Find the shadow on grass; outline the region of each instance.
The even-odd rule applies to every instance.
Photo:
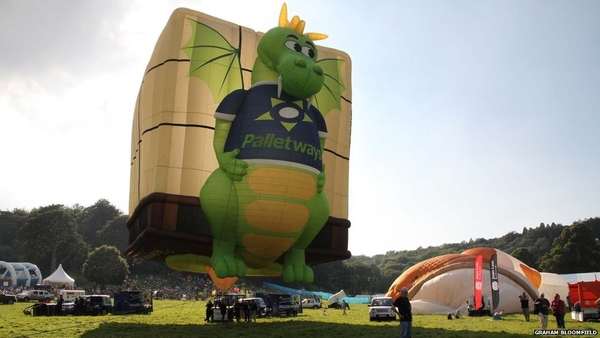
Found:
[[[398,323],[382,326],[313,322],[259,322],[257,323],[215,323],[200,325],[157,325],[126,323],[103,323],[96,329],[90,330],[79,336],[84,338],[131,337],[163,338],[178,337],[257,337],[266,338],[271,337],[275,338],[279,337],[286,338],[302,336],[303,337],[320,337],[332,335],[347,338],[360,337],[364,338],[395,337],[400,333]],[[498,332],[438,329],[413,327],[413,336],[421,338],[432,338],[436,337],[453,338],[473,338],[488,337],[492,338],[519,337],[532,337],[533,331],[526,334],[517,334],[505,332]]]

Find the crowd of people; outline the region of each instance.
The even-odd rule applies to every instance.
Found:
[[[221,301],[217,301],[213,304],[212,300],[208,300],[206,304],[206,311],[205,322],[208,323],[215,321],[214,315],[215,311],[219,311],[221,321],[235,320],[237,322],[255,322],[258,315],[258,307],[257,303],[251,300],[244,300],[240,299],[235,302],[232,308],[228,308],[226,304]]]

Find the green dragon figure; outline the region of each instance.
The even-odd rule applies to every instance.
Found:
[[[313,270],[305,263],[305,250],[325,224],[329,216],[329,205],[323,190],[325,179],[323,154],[327,131],[324,117],[313,104],[313,100],[328,110],[337,105],[329,103],[332,98],[339,101],[343,86],[336,76],[329,75],[338,71],[338,60],[317,60],[318,52],[313,41],[327,38],[323,33],[304,33],[305,22],[295,16],[288,22],[286,5],[283,3],[278,26],[265,33],[258,45],[249,89],[238,89],[225,96],[216,109],[213,145],[219,166],[209,177],[200,192],[200,205],[209,222],[213,238],[213,249],[210,261],[211,271],[217,278],[244,277],[248,269],[283,273],[284,282],[310,282],[314,280]],[[220,51],[229,50],[233,60],[223,62],[221,55],[211,57],[209,61],[192,63],[190,73],[198,71],[209,62],[221,62],[229,71],[236,66],[235,59],[239,51],[224,44]],[[166,262],[178,266],[193,265],[195,259],[188,254],[181,257],[168,257]],[[320,99],[314,96],[326,87],[328,99]],[[201,42],[193,41],[190,48],[205,47]],[[282,255],[284,259],[282,270],[276,262]],[[197,23],[195,30],[211,29]],[[197,258],[196,262],[206,265],[206,259]],[[241,79],[233,77],[233,81],[241,83]],[[220,89],[214,96],[224,95]],[[203,78],[211,78],[205,73]]]
[[[214,142],[219,168],[209,177],[200,194],[200,202],[213,232],[213,250],[211,264],[217,278],[246,276],[246,265],[258,269],[269,265],[285,253],[283,275],[286,282],[313,282],[313,272],[305,263],[304,251],[323,226],[329,215],[329,206],[323,191],[325,177],[322,165],[322,154],[326,137],[324,117],[306,100],[321,90],[324,80],[323,69],[316,64],[317,50],[311,38],[324,36],[303,34],[304,23],[296,17],[289,23],[283,10],[279,26],[271,29],[262,37],[258,46],[258,56],[253,67],[252,86],[249,90],[238,90],[225,97],[217,109]]]

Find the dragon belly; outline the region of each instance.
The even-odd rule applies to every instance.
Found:
[[[244,248],[242,255],[244,260],[252,267],[260,267],[271,263],[289,249],[303,232],[311,216],[311,209],[317,194],[316,183],[316,178],[314,174],[290,168],[271,166],[257,166],[248,173],[246,181],[248,196],[240,199],[248,202],[240,204],[240,214],[245,220],[243,224],[238,224],[238,245]]]

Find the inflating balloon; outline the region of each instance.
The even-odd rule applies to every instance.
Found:
[[[345,53],[316,45],[314,41],[326,38],[324,34],[304,32],[306,23],[295,16],[288,20],[287,8],[284,3],[277,27],[263,34],[186,9],[179,9],[174,12],[158,42],[145,74],[135,111],[132,144],[132,163],[128,255],[158,261],[163,260],[174,270],[206,273],[225,286],[244,276],[283,276],[287,282],[313,282],[313,273],[309,265],[349,258],[347,239],[349,226],[347,201],[351,111],[350,60]]]
[[[539,272],[506,253],[490,247],[479,247],[466,250],[459,254],[447,254],[431,258],[418,263],[404,271],[392,284],[386,294],[396,300],[400,295],[400,290],[405,287],[409,289],[409,296],[414,314],[442,314],[453,313],[458,309],[466,314],[467,300],[472,307],[476,301],[474,297],[474,270],[477,257],[481,255],[483,263],[483,289],[481,296],[487,300],[483,305],[493,313],[494,299],[494,292],[498,291],[497,308],[502,309],[507,313],[520,312],[521,308],[517,297],[525,292],[534,300],[540,292],[566,294],[568,289],[566,282],[562,276],[555,274]],[[492,266],[496,266],[498,278],[495,286],[491,272]]]

